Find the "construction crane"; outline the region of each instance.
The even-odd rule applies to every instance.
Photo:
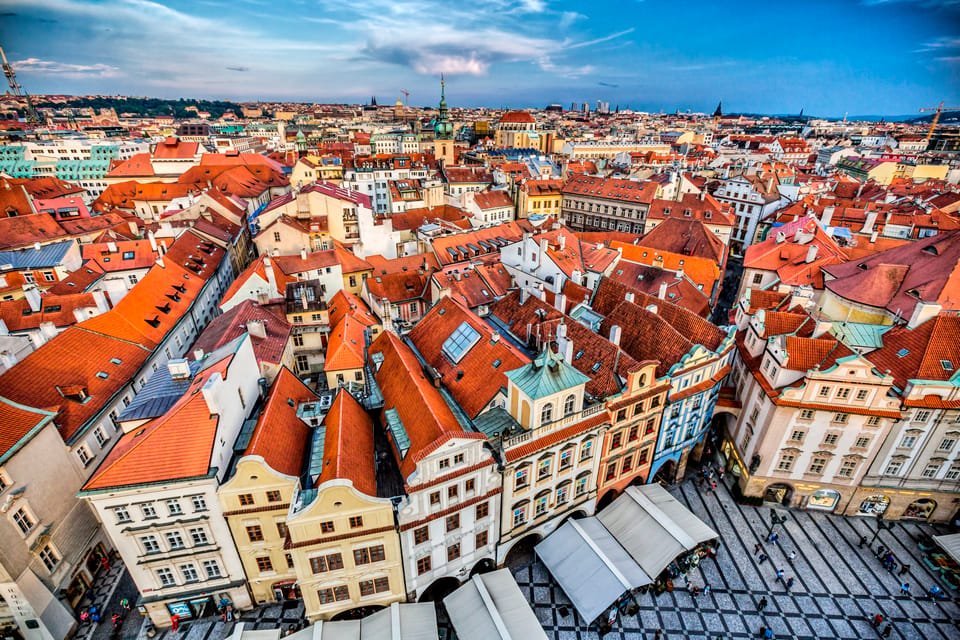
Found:
[[[27,122],[37,123],[41,121],[28,93],[26,93],[16,79],[15,71],[9,62],[1,45],[0,47],[0,58],[2,58],[2,66],[5,77],[6,76],[8,84],[14,96],[25,98],[26,104],[26,116]]]
[[[408,106],[408,101],[410,93],[409,91],[405,89],[401,89],[400,91],[404,96],[404,106]]]
[[[919,112],[935,112],[925,139],[928,143],[930,141],[940,118],[944,111],[960,111],[960,107],[944,107],[944,102],[942,100],[937,107],[920,108]]]

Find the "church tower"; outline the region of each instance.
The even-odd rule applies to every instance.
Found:
[[[298,130],[295,144],[298,157],[302,158],[307,155],[308,149],[307,140],[305,135],[299,128]]]
[[[449,120],[447,104],[445,98],[445,82],[441,75],[441,99],[439,105],[439,113],[434,126],[435,139],[434,146],[434,156],[443,166],[455,164],[454,152],[453,129],[453,125]]]

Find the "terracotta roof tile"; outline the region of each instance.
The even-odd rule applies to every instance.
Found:
[[[333,327],[328,341],[324,366],[324,371],[328,372],[361,369],[364,364],[364,336],[366,325],[362,322],[354,318],[352,314],[347,314]]]
[[[4,458],[23,438],[42,425],[53,421],[57,413],[19,404],[7,398],[0,396],[0,459]]]
[[[286,367],[282,367],[269,392],[255,428],[244,454],[246,456],[261,456],[270,467],[279,473],[296,477],[300,475],[305,463],[312,430],[297,415],[298,406],[302,403],[317,401],[317,397],[301,380]]]
[[[377,490],[373,427],[373,422],[361,405],[344,389],[340,389],[325,419],[326,430],[325,435],[323,469],[316,484],[336,479],[348,479],[359,492],[369,496],[377,496]]]
[[[224,313],[211,320],[198,337],[191,349],[195,350],[200,349],[207,353],[212,352],[248,332],[249,323],[254,322],[263,323],[265,337],[260,337],[251,333],[250,337],[257,363],[268,363],[274,365],[282,364],[284,352],[290,339],[292,327],[285,318],[251,300],[244,300]]]

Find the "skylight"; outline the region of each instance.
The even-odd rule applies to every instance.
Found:
[[[902,358],[906,356],[910,353],[909,349],[903,348],[899,350],[896,352],[897,357]]]
[[[954,371],[954,366],[951,360],[945,359],[940,359],[940,363],[942,367],[945,371]]]
[[[442,352],[454,363],[459,363],[467,352],[479,341],[480,335],[475,329],[466,322],[462,322],[446,341],[442,344]]]

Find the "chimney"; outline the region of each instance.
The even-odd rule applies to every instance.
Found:
[[[610,327],[609,337],[609,341],[613,344],[619,347],[620,345],[622,331],[620,325],[614,325]]]
[[[676,276],[675,276],[677,280],[682,280],[684,277],[684,270],[681,266],[676,272]]]
[[[542,301],[545,301],[545,291],[543,283],[539,283],[537,286],[536,293],[537,297]]]
[[[824,207],[820,222],[824,226],[829,226],[831,223],[833,215],[835,211],[835,206],[828,206]]]
[[[261,339],[266,338],[266,333],[265,322],[262,320],[251,320],[246,323],[248,333],[253,337],[259,338]]]
[[[560,233],[558,237],[560,251],[561,250],[562,252],[565,248],[566,239],[564,234]]]
[[[808,249],[805,260],[806,263],[811,263],[816,259],[818,252],[818,248],[819,248],[817,244],[811,243]]]
[[[582,273],[578,270],[573,270],[571,274],[571,279],[574,283],[578,285],[582,285]]]
[[[172,380],[182,380],[189,379],[191,374],[189,364],[187,360],[183,358],[176,359],[172,359],[167,362],[167,367]]]
[[[565,338],[563,343],[562,354],[564,359],[567,364],[572,364],[574,356],[574,344],[572,340]]]
[[[162,268],[165,268],[165,263],[162,253],[156,260],[156,264]]]
[[[562,293],[558,293],[555,297],[554,305],[556,309],[562,313],[565,313],[566,303],[566,296]]]
[[[203,349],[197,349],[194,350],[193,354],[196,361],[200,361],[201,360],[205,357],[205,353]]]
[[[776,235],[776,242],[777,244],[781,244],[785,242],[786,238],[786,236],[784,232],[780,231],[778,231]]]
[[[118,248],[116,243],[111,241],[107,243],[107,247],[109,252],[114,253],[118,252]]]
[[[153,231],[149,230],[147,235],[152,251],[156,253],[158,251],[158,247],[155,235]]]
[[[520,287],[520,304],[524,305],[529,297],[529,290],[525,287]]]
[[[635,294],[632,292],[627,292],[625,295],[625,299],[626,301],[631,303],[635,302]]]
[[[267,280],[269,285],[268,295],[281,295],[278,289],[276,279],[275,273],[273,269],[271,260],[269,256],[264,256],[263,263]]]
[[[542,262],[547,251],[549,247],[548,239],[542,237],[539,244],[540,250],[540,262]]]
[[[907,326],[909,329],[913,329],[921,325],[930,319],[938,315],[942,309],[941,305],[935,302],[930,302],[918,301],[914,308],[913,312]]]
[[[491,336],[490,342],[494,344],[498,343],[501,337],[500,333],[496,331],[494,331]]]
[[[37,252],[38,251],[41,249],[41,244],[39,241],[34,243],[34,248]]]
[[[699,195],[698,193],[698,198],[700,201],[704,201],[706,193],[705,190],[700,190]]]
[[[35,313],[41,310],[42,303],[39,288],[34,284],[28,284],[23,286],[22,290],[25,298],[30,306],[31,311]]]
[[[659,287],[658,296],[659,299],[664,300],[666,297],[668,283],[664,281],[660,283]]]
[[[220,414],[221,410],[217,395],[218,387],[223,384],[223,379],[220,372],[214,372],[202,387],[202,393],[210,414]]]
[[[875,244],[877,240],[879,233],[879,231],[874,230],[871,234],[870,238],[870,242],[871,244]]]

